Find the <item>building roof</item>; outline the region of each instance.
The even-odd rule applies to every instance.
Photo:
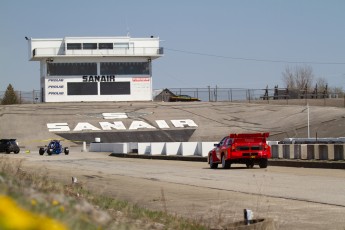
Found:
[[[145,57],[153,59],[163,56],[163,48],[159,46],[159,37],[152,36],[148,38],[132,38],[128,36],[117,37],[76,37],[54,38],[27,38],[29,47],[29,60],[34,61],[39,61],[46,58],[63,57]]]

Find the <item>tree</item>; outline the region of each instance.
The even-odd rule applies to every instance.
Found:
[[[17,96],[11,84],[9,84],[5,93],[1,102],[2,105],[19,104],[19,101]]]
[[[292,68],[289,66],[288,66],[285,68],[285,72],[282,72],[282,75],[283,81],[285,84],[286,88],[290,89],[294,89],[296,88],[295,84],[295,80]]]
[[[339,95],[337,96],[339,97],[343,97],[345,96],[345,92],[342,87],[333,87],[328,91],[331,93]]]
[[[305,90],[303,89],[308,88],[312,85],[313,79],[314,77],[312,68],[309,66],[305,65],[303,66],[295,66],[294,68],[290,66],[287,66],[282,74],[283,81],[288,89],[297,90]]]
[[[317,89],[319,93],[325,93],[323,92],[327,93],[328,89],[328,84],[326,79],[322,77],[321,77],[317,79],[316,82]]]

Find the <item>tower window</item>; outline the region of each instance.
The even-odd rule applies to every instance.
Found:
[[[99,49],[113,49],[113,43],[99,43]]]
[[[87,49],[88,50],[93,49],[97,49],[97,43],[83,43],[83,49]]]
[[[81,47],[81,43],[67,43],[67,50],[80,50],[82,46]]]

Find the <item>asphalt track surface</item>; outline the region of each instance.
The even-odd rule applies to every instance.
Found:
[[[156,129],[154,134],[158,133],[151,141],[158,137],[167,136],[171,137],[171,141],[180,141],[174,136],[167,131],[177,132],[186,131],[182,136],[189,141],[218,141],[228,133],[255,132],[270,132],[269,139],[278,141],[286,137],[307,137],[307,111],[305,105],[292,105],[288,104],[280,105],[245,103],[213,102],[181,103],[148,102],[56,103],[31,104],[0,106],[0,138],[16,138],[21,147],[21,154],[0,154],[0,156],[21,159],[25,159],[22,164],[25,169],[46,174],[65,183],[71,183],[71,177],[75,175],[85,188],[116,198],[123,199],[147,208],[164,211],[199,220],[213,228],[218,228],[243,219],[243,208],[254,210],[254,218],[272,218],[277,224],[279,229],[345,229],[345,171],[338,169],[320,169],[270,166],[266,169],[247,169],[239,165],[227,170],[211,170],[205,162],[172,161],[110,157],[108,153],[81,153],[81,143],[86,139],[77,139],[77,133],[68,132],[72,139],[64,140],[63,145],[71,148],[70,156],[39,156],[37,147],[46,145],[50,139],[62,139],[61,134],[47,131],[47,123],[67,122],[72,130],[79,122],[87,122],[99,128],[99,122],[105,121],[102,117],[102,113],[125,113],[130,117],[122,121],[127,129],[121,135],[115,130],[104,134],[119,136],[129,136],[128,141],[143,135],[127,130],[131,123],[137,120],[144,121],[154,126],[156,120],[166,120],[170,127],[166,130]],[[317,106],[310,106],[310,132],[313,137],[345,137],[345,115],[344,108]],[[174,119],[191,119],[199,126],[196,128],[174,129],[170,121]],[[100,134],[95,132],[85,132],[83,137],[93,140]]]
[[[70,155],[40,156],[37,152],[14,154],[0,156],[24,160],[21,165],[24,169],[44,173],[66,184],[71,183],[71,176],[77,177],[79,182],[86,188],[101,194],[128,201],[150,209],[164,211],[181,216],[199,220],[207,224],[211,228],[218,228],[243,219],[243,209],[245,208],[253,210],[255,218],[272,218],[275,222],[278,229],[345,229],[345,171],[337,169],[319,169],[270,166],[266,169],[261,169],[257,166],[250,170],[240,165],[235,165],[230,169],[226,170],[222,169],[213,170],[209,168],[206,162],[173,161],[145,159],[122,158],[112,157],[107,153],[89,153],[71,149]]]

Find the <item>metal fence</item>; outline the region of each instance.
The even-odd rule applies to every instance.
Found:
[[[39,103],[42,101],[41,98],[41,94],[39,90],[34,90],[30,91],[15,91],[20,103],[25,104],[30,104]],[[0,99],[2,99],[5,93],[5,91],[0,91]]]
[[[176,95],[188,95],[199,99],[202,101],[208,101],[212,102],[223,101],[244,101],[257,100],[264,95],[264,89],[255,89],[233,88],[219,88],[217,87],[213,88],[209,87],[207,88],[168,88],[172,93]]]
[[[316,94],[311,92],[299,91],[288,91],[285,89],[276,89],[278,88],[267,89],[269,88],[261,89],[230,88],[209,87],[207,88],[168,88],[172,93],[176,95],[188,95],[192,97],[198,98],[202,101],[218,102],[225,101],[246,101],[248,102],[260,100],[278,100],[301,99],[309,99],[342,98],[345,94],[320,93]],[[156,96],[159,92],[158,90]]]
[[[199,99],[205,102],[221,102],[225,101],[230,102],[245,102],[252,103],[250,102],[272,103],[284,100],[284,104],[292,104],[293,99],[299,99],[300,103],[309,103],[316,99],[322,100],[321,105],[331,105],[329,101],[333,99],[343,100],[344,102],[339,105],[345,108],[345,97],[344,93],[338,94],[317,94],[302,92],[289,92],[289,94],[284,93],[284,89],[267,89],[269,88],[261,89],[230,88],[208,87],[206,88],[170,88],[167,90],[176,95],[188,95]],[[30,91],[15,91],[20,102],[24,104],[28,104],[41,103],[41,94],[40,90],[34,90]],[[153,90],[153,99],[162,92],[162,90]],[[6,91],[0,91],[0,101],[3,97]]]

